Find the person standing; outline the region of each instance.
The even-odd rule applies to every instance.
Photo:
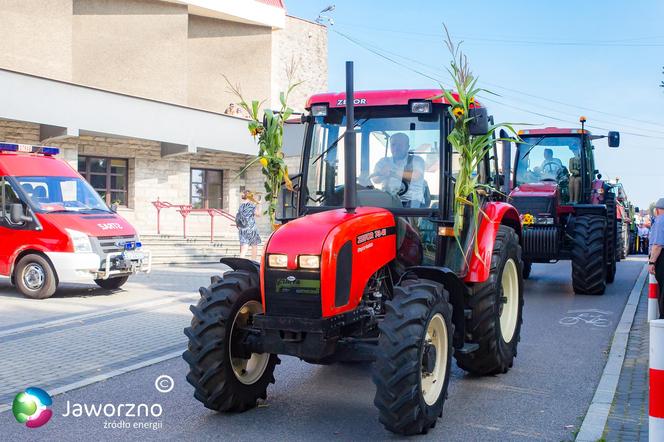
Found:
[[[255,198],[252,192],[246,190],[241,193],[242,204],[241,203],[236,216],[236,225],[238,229],[240,246],[240,259],[245,257],[250,246],[251,248],[251,259],[257,261],[257,248],[261,241],[258,229],[256,223],[256,217],[259,217],[261,212],[260,203]]]
[[[664,198],[660,198],[655,205],[655,219],[650,231],[650,252],[648,266],[649,272],[656,277],[659,287],[658,299],[660,319],[664,319],[664,252],[662,251],[664,248]]]

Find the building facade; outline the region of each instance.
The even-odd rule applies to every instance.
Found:
[[[45,144],[61,147],[61,156],[78,169],[109,204],[118,204],[120,213],[145,234],[157,233],[155,200],[177,205],[190,204],[195,208],[220,208],[234,215],[239,203],[240,189],[263,190],[263,179],[257,166],[240,173],[257,150],[241,115],[229,115],[229,105],[238,101],[229,90],[227,80],[240,87],[245,98],[265,100],[265,108],[279,107],[279,93],[288,85],[287,71],[294,65],[295,79],[304,82],[292,93],[291,106],[301,111],[308,95],[327,89],[327,35],[325,27],[287,15],[282,0],[21,0],[0,0],[0,18],[6,39],[0,54],[0,140],[32,144]],[[182,233],[182,217],[174,208],[161,211],[161,233]],[[188,232],[193,235],[209,234],[210,216],[191,214],[187,219]],[[215,217],[218,231],[228,227],[231,221]]]

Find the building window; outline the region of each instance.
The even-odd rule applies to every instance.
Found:
[[[190,202],[193,208],[223,208],[223,171],[219,170],[197,169],[191,168],[191,197]]]
[[[78,156],[78,170],[99,194],[106,203],[108,205],[116,204],[120,206],[127,206],[128,170],[128,160],[124,159],[86,156]]]

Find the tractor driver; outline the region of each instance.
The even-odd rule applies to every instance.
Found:
[[[553,157],[553,150],[549,148],[545,148],[543,153],[544,155],[544,159],[541,166],[542,173],[549,174],[556,176],[559,170],[563,167],[562,160]]]
[[[377,163],[371,177],[374,183],[381,186],[384,191],[400,197],[405,207],[417,208],[425,206],[425,182],[424,178],[425,162],[421,157],[409,153],[410,145],[410,140],[407,134],[400,132],[391,136],[389,142],[392,156],[381,158]]]

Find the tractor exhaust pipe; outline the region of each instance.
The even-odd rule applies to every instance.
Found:
[[[344,189],[344,206],[347,213],[354,213],[357,206],[356,177],[356,138],[354,128],[355,124],[354,117],[354,96],[353,73],[353,61],[346,61],[346,131],[344,135],[345,184]]]

